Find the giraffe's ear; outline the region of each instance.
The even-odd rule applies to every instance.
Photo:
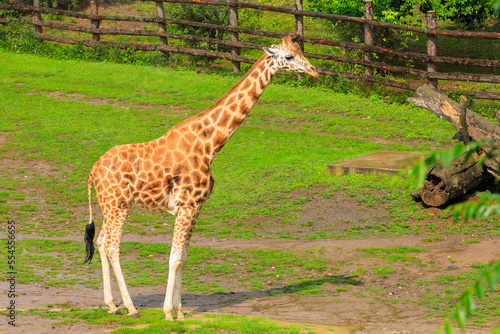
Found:
[[[274,56],[276,54],[275,51],[269,48],[265,47],[263,47],[263,50],[270,56]]]

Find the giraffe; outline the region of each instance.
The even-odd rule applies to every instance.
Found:
[[[121,313],[113,300],[110,284],[110,262],[116,277],[124,306],[128,311],[128,316],[139,316],[126,287],[119,260],[120,246],[124,223],[132,206],[153,213],[168,212],[176,216],[171,249],[166,294],[163,308],[166,320],[173,320],[172,311],[174,311],[178,319],[183,319],[181,300],[181,283],[190,241],[200,209],[211,193],[214,183],[210,168],[211,162],[244,120],[278,69],[306,73],[315,78],[319,76],[318,72],[303,55],[298,44],[292,42],[290,35],[283,35],[281,44],[262,49],[266,52],[233,88],[212,106],[196,116],[176,125],[160,138],[144,143],[115,146],[98,159],[92,168],[88,180],[88,191],[90,218],[86,226],[85,239],[87,251],[85,262],[91,263],[94,251],[93,239],[95,228],[92,218],[91,196],[93,185],[104,219],[97,241],[102,264],[104,301],[109,308],[108,313]]]

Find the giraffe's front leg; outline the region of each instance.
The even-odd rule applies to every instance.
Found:
[[[184,269],[184,263],[182,263],[177,271],[177,275],[175,276],[174,297],[173,304],[174,310],[177,315],[177,320],[183,320],[184,318],[184,314],[182,311],[181,295],[182,277],[182,272]]]
[[[184,319],[184,315],[182,311],[181,298],[182,272],[184,268],[187,257],[187,253],[189,244],[189,240],[197,217],[197,210],[193,208],[180,208],[176,220],[169,263],[169,273],[165,300],[163,309],[165,314],[166,320],[173,320],[172,313],[172,309],[176,312],[178,320]]]
[[[173,321],[172,311],[173,309],[173,299],[174,291],[176,283],[177,273],[181,265],[181,257],[173,253],[173,248],[172,250],[169,262],[169,270],[167,287],[163,310],[164,310],[166,320]],[[179,319],[179,312],[182,310],[177,309],[176,311]],[[182,314],[181,319],[184,317]]]
[[[174,309],[177,314],[177,319],[183,319],[184,315],[182,312],[181,294],[182,276],[186,265],[188,253],[188,249],[195,225],[196,217],[193,217],[192,221],[188,230],[183,249],[181,257],[181,264],[177,272],[176,279],[176,283],[174,287],[173,305]]]
[[[181,255],[181,263],[177,271],[175,278],[175,282],[173,296],[173,308],[175,312],[177,315],[177,319],[180,320],[184,319],[184,314],[182,311],[181,296],[182,276],[185,265],[186,260],[185,257],[187,257],[187,250],[182,252],[184,253]],[[183,255],[186,253],[186,256]]]

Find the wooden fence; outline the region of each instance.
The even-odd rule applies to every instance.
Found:
[[[295,8],[288,8],[234,1],[206,0],[143,0],[156,2],[156,16],[99,15],[98,0],[90,0],[90,14],[42,7],[39,0],[33,0],[33,5],[0,4],[0,9],[11,10],[34,14],[31,22],[35,27],[37,38],[48,41],[73,44],[80,43],[90,47],[109,45],[147,51],[160,50],[168,56],[170,52],[230,60],[236,73],[240,70],[240,63],[254,63],[256,59],[239,55],[241,49],[261,49],[264,45],[240,42],[239,35],[244,34],[255,36],[279,38],[282,33],[242,28],[238,24],[238,8],[245,8],[280,13],[295,16],[295,38],[304,50],[304,44],[315,44],[352,50],[361,50],[364,54],[364,59],[345,57],[331,54],[303,53],[309,58],[364,66],[364,73],[359,73],[319,68],[318,73],[326,75],[341,76],[346,78],[366,81],[404,89],[414,90],[418,87],[414,79],[401,82],[374,75],[374,69],[386,73],[417,77],[417,81],[425,82],[434,88],[438,88],[438,80],[465,81],[473,82],[500,83],[500,75],[491,74],[438,72],[438,64],[460,65],[469,68],[482,68],[493,69],[500,68],[500,60],[438,56],[437,36],[443,36],[453,38],[500,40],[500,33],[482,32],[462,32],[436,29],[436,12],[427,12],[427,29],[423,29],[390,24],[373,20],[372,1],[368,0],[363,1],[364,11],[364,18],[351,17],[329,14],[303,11],[302,0],[295,0]],[[364,32],[364,43],[358,43],[312,38],[304,35],[304,16],[352,23],[362,25]],[[229,6],[230,26],[224,26],[165,17],[164,3],[185,3],[212,6]],[[425,35],[427,40],[427,53],[404,51],[374,45],[374,27]],[[230,40],[218,39],[167,32],[166,25],[176,25],[221,30],[229,32]],[[232,51],[228,53],[169,45],[169,39],[176,39],[209,43],[230,46]],[[102,20],[153,23],[158,25],[158,30],[110,29],[100,27]],[[120,43],[101,40],[106,35],[158,36],[158,44]],[[374,60],[373,54],[426,63],[426,70],[406,66],[399,66]],[[88,26],[71,25],[42,20],[41,13],[60,15],[89,20]],[[79,39],[58,36],[42,32],[44,27],[92,34],[92,39]],[[473,91],[468,93],[479,99],[500,99],[500,92]]]

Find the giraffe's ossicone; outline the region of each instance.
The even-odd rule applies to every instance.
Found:
[[[173,320],[172,309],[176,312],[178,320],[184,317],[181,308],[181,291],[182,273],[186,263],[188,247],[198,215],[202,206],[211,194],[214,183],[210,168],[212,162],[216,155],[242,123],[278,69],[305,73],[317,79],[318,73],[303,55],[298,44],[292,42],[290,36],[286,35],[282,39],[282,44],[264,48],[265,53],[239,82],[223,97],[213,105],[198,115],[176,125],[160,138],[145,143],[121,145],[112,148],[98,159],[91,170],[88,180],[88,191],[90,220],[86,227],[87,263],[92,260],[94,249],[93,243],[94,225],[92,221],[91,200],[92,185],[94,186],[97,198],[104,216],[104,220],[97,241],[102,264],[104,299],[109,308],[109,313],[119,313],[112,296],[110,281],[109,260],[116,276],[124,305],[128,310],[128,316],[137,316],[138,314],[129,295],[122,273],[119,260],[119,253],[123,227],[129,211],[133,207],[152,212],[169,212],[176,217],[169,264],[169,271],[164,308],[166,320]]]

